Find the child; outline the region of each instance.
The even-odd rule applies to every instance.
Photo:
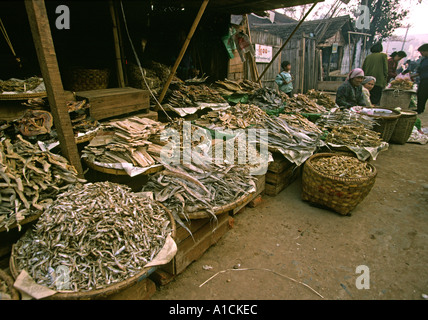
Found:
[[[291,63],[288,61],[283,61],[281,64],[283,71],[277,75],[275,81],[279,87],[279,90],[287,94],[290,98],[292,97],[293,85],[292,83],[293,79],[290,73],[291,67]]]

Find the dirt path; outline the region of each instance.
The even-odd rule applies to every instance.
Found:
[[[289,299],[321,299],[318,295],[306,287],[270,271],[258,270],[262,268],[271,270],[309,285],[326,299],[421,299],[421,293],[428,294],[428,160],[428,145],[408,144],[402,145],[390,145],[388,150],[380,154],[377,160],[372,162],[378,170],[378,175],[374,188],[364,201],[355,209],[350,217],[313,207],[300,200],[301,180],[296,181],[276,197],[264,196],[261,204],[255,208],[247,208],[235,217],[234,227],[202,256],[166,286],[159,287],[152,299],[258,299],[262,300]],[[355,272],[359,265],[368,266],[369,289],[358,289],[355,285],[360,274]],[[229,271],[220,274],[201,287],[198,286],[217,272],[239,265],[243,268],[257,268],[257,270],[240,271]],[[421,118],[423,126],[428,126],[428,114],[423,114]],[[212,266],[211,270],[204,270],[205,265]]]

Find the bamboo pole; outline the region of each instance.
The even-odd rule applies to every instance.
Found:
[[[158,100],[160,104],[161,103],[165,96],[167,90],[173,78],[182,59],[192,38],[195,31],[205,10],[207,5],[208,5],[209,0],[204,0],[194,21],[188,34],[180,52],[178,58],[177,58],[168,78],[165,84],[160,96]]]
[[[252,68],[253,81],[255,81],[259,83],[260,87],[262,87],[262,84],[259,75],[256,62],[254,56],[249,53],[251,61],[250,64]],[[248,35],[250,42],[251,46],[252,44],[252,40],[250,28],[248,16],[248,14],[246,14],[246,20]]]
[[[121,88],[125,87],[124,73],[123,70],[122,60],[118,28],[116,12],[116,9],[114,5],[113,0],[109,0],[109,4],[112,21],[113,27],[113,34],[115,51],[116,59],[117,74],[118,80],[118,84]]]
[[[305,15],[299,22],[293,31],[272,59],[263,71],[259,77],[257,82],[259,82],[266,72],[268,68],[269,68],[279,55],[298,29],[299,29],[300,25],[304,22],[307,17],[314,8],[319,1],[315,1],[312,6]]]

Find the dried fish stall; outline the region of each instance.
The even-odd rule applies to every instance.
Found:
[[[11,272],[16,280],[15,285],[25,292],[26,288],[25,281],[19,282],[20,277],[32,280],[46,289],[43,297],[49,297],[55,299],[77,299],[102,298],[136,283],[139,278],[147,272],[149,267],[158,265],[157,259],[173,258],[176,248],[173,239],[175,232],[175,223],[168,209],[148,197],[133,193],[125,186],[107,182],[78,185],[66,192],[62,193],[42,215],[33,230],[29,230],[13,247],[10,264]],[[67,269],[67,281],[60,277],[61,268]]]

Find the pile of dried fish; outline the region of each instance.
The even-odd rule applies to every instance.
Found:
[[[325,107],[318,104],[307,96],[303,94],[296,94],[298,95],[294,95],[294,97],[289,99],[285,107],[285,112],[289,112],[289,113],[293,112],[298,113],[323,113],[327,111]]]
[[[155,159],[150,156],[147,151],[148,146],[152,144],[148,139],[165,128],[162,123],[146,118],[132,117],[124,120],[112,121],[102,124],[101,129],[91,141],[83,150],[82,157],[87,158],[89,162],[114,163],[130,163],[134,166],[147,167],[156,163]]]
[[[284,108],[284,104],[289,98],[285,93],[281,92],[277,92],[275,89],[263,87],[264,88],[257,89],[249,98],[248,102],[252,104],[256,105],[265,111],[273,110],[282,109]]]
[[[310,89],[306,94],[310,99],[314,100],[317,104],[322,106],[329,110],[336,107],[335,101],[331,98],[331,96],[323,92],[318,91],[314,89]]]
[[[367,162],[361,161],[354,157],[347,156],[335,155],[336,156],[324,157],[319,157],[311,161],[311,165],[318,171],[327,175],[335,176],[345,178],[360,178],[368,176],[372,174],[373,170],[371,166],[369,166]]]
[[[75,137],[79,137],[91,132],[97,130],[100,126],[99,122],[91,117],[90,118],[89,112],[90,104],[85,100],[80,101],[68,101],[67,106],[71,121],[73,130]]]
[[[154,198],[165,205],[172,213],[178,223],[187,229],[181,220],[180,216],[187,218],[189,213],[191,213],[203,211],[215,217],[216,208],[230,204],[250,192],[253,192],[255,187],[254,177],[250,175],[249,167],[231,164],[217,163],[195,152],[189,154],[194,161],[190,164],[184,164],[171,165],[164,164],[166,169],[151,176],[147,184],[143,187],[142,191],[154,193]]]
[[[210,111],[205,115],[201,116],[201,120],[195,121],[195,124],[212,129],[237,129],[241,128],[243,129],[247,128],[251,126],[259,126],[263,124],[267,115],[265,112],[255,105],[238,103],[238,104],[229,108],[225,110],[215,111]]]
[[[183,83],[176,83],[171,85],[171,92],[168,93],[165,100],[165,103],[174,108],[196,107],[198,102],[205,103],[226,103],[226,100],[216,91],[210,88],[204,84],[194,85],[187,85]]]
[[[375,148],[382,145],[382,140],[380,137],[380,133],[373,131],[362,126],[340,125],[335,127],[334,127],[328,135],[325,141],[326,143],[330,143],[336,145],[350,146],[357,147],[371,147]]]
[[[398,79],[391,81],[388,87],[389,88],[400,90],[410,90],[412,89],[414,84],[411,80],[403,79]]]
[[[257,83],[253,82],[249,80],[244,80],[240,82],[234,81],[227,79],[223,80],[225,81],[219,81],[221,80],[216,81],[213,86],[217,92],[218,92],[224,96],[229,96],[233,94],[252,94],[258,89],[260,89],[260,85]]]
[[[76,169],[70,165],[66,159],[61,156],[46,151],[42,151],[37,144],[32,144],[24,139],[18,134],[16,142],[12,143],[10,139],[2,138],[0,145],[0,229],[4,227],[7,229],[16,222],[18,223],[25,218],[39,211],[44,209],[51,204],[58,193],[67,188],[71,184],[84,181],[78,178]]]
[[[22,93],[36,89],[39,85],[43,83],[43,78],[35,77],[31,77],[27,79],[25,79],[25,80],[12,78],[8,80],[0,80],[0,93],[7,92],[17,92]]]
[[[296,128],[300,128],[307,131],[317,133],[322,133],[322,132],[317,125],[312,122],[305,117],[299,114],[282,114],[278,116],[280,117],[279,118],[283,119],[292,127]]]
[[[312,131],[308,131],[302,128],[290,126],[284,118],[276,117],[267,117],[264,128],[268,129],[268,140],[266,141],[261,136],[260,140],[261,142],[268,143],[269,151],[275,152],[279,152],[291,162],[299,166],[311,156],[319,146],[321,142],[321,134]]]
[[[316,123],[319,128],[323,131],[330,131],[337,126],[363,126],[367,129],[372,129],[376,122],[375,118],[359,113],[346,109],[342,109],[336,108],[324,113],[317,119]]]
[[[50,112],[42,110],[36,110],[28,109],[23,116],[15,121],[15,125],[18,130],[22,135],[27,136],[33,136],[50,133],[53,125],[53,118]]]
[[[56,290],[59,284],[54,274],[58,267],[68,268],[68,290],[76,292],[100,289],[127,279],[139,273],[146,264],[152,260],[165,244],[166,238],[172,231],[169,216],[165,208],[150,199],[131,192],[129,187],[107,182],[99,182],[78,186],[58,196],[58,198],[40,218],[34,229],[25,234],[15,245],[15,261],[19,270],[25,269],[37,283]]]

